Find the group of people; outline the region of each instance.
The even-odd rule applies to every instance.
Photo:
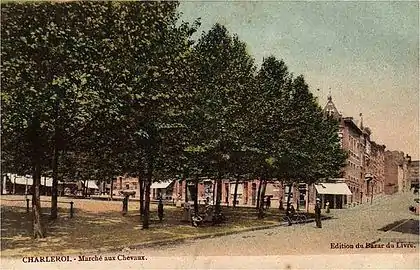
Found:
[[[316,199],[315,210],[315,217],[316,225],[319,229],[320,228],[322,227],[321,220],[321,208],[322,210],[321,202],[319,198]],[[164,214],[163,206],[163,202],[161,197],[160,196],[158,203],[158,216],[160,221],[164,220],[163,219],[163,212]],[[287,209],[286,215],[288,216],[292,216],[296,214],[296,211],[293,205],[294,204],[289,204],[289,206]],[[267,196],[265,203],[264,203],[267,209],[271,206],[271,197]],[[123,202],[123,212],[127,212],[127,204],[128,202]],[[208,202],[206,202],[206,205],[208,205]],[[126,198],[127,200],[128,201],[128,198]]]
[[[321,219],[321,208],[322,210],[321,202],[319,198],[316,199],[315,210],[315,219],[316,225],[318,228],[322,228]],[[296,211],[293,205],[290,202],[286,210],[286,216],[293,217],[296,213]]]

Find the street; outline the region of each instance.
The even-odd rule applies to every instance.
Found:
[[[321,229],[315,227],[315,223],[282,227],[258,231],[249,232],[214,238],[188,241],[177,245],[171,245],[154,248],[140,249],[142,254],[148,256],[230,256],[256,256],[314,254],[323,254],[327,253],[334,254],[370,252],[390,252],[395,253],[418,252],[418,217],[407,210],[413,204],[415,196],[410,193],[404,193],[391,196],[385,196],[380,198],[372,204],[363,204],[350,209],[332,210],[330,214],[332,219],[323,221]],[[399,246],[395,244],[393,248],[379,248],[380,244],[386,245],[388,241],[398,240],[404,242],[415,242],[414,246]],[[370,247],[361,249],[355,246],[360,243],[364,245],[368,243],[373,243]],[[394,223],[396,224],[385,231],[378,230]],[[331,244],[337,247],[341,246],[343,248],[331,248]]]
[[[214,238],[188,241],[184,243],[132,250],[125,249],[111,253],[84,254],[87,256],[101,257],[101,262],[89,261],[79,261],[75,255],[71,264],[65,262],[52,264],[44,263],[41,269],[101,269],[105,268],[132,269],[144,269],[148,268],[159,269],[327,269],[418,269],[419,262],[418,253],[418,224],[419,218],[408,211],[408,207],[414,202],[412,194],[405,193],[391,196],[384,196],[374,201],[372,205],[364,204],[350,209],[340,210],[332,210],[330,215],[332,219],[322,221],[322,229],[316,228],[314,223],[281,227],[271,229],[249,232]],[[5,258],[2,262],[3,269],[31,269],[40,265],[25,263],[19,260]],[[121,260],[121,258],[141,258],[141,260]],[[392,248],[387,248],[388,241],[394,241]],[[116,258],[112,261],[102,261],[106,258]],[[363,244],[363,248],[356,248],[358,243]]]

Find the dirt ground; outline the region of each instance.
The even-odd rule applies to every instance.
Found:
[[[192,227],[190,223],[182,221],[183,209],[166,205],[164,208],[165,214],[163,223],[159,222],[157,214],[157,205],[151,203],[151,217],[149,229],[143,230],[140,218],[138,201],[130,201],[127,215],[122,216],[122,201],[115,201],[84,199],[79,199],[59,197],[59,218],[54,221],[49,220],[50,206],[50,197],[41,197],[41,203],[43,215],[43,221],[47,234],[46,239],[31,239],[31,213],[26,213],[26,201],[24,196],[6,195],[1,198],[2,231],[1,246],[2,256],[40,255],[45,254],[63,254],[113,250],[135,245],[153,242],[158,240],[185,239],[194,236],[241,230],[252,227],[279,224],[282,214],[276,208],[267,212],[267,218],[258,221],[255,208],[226,208],[222,210],[229,220],[223,224],[213,226],[209,224],[198,228]],[[70,219],[70,201],[74,201],[74,217]]]

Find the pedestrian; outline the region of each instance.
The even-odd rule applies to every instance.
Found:
[[[128,194],[124,194],[123,205],[122,214],[124,217],[127,213],[128,211],[128,204],[129,196]]]
[[[330,204],[328,200],[326,203],[326,213],[330,213],[330,205],[329,207]]]
[[[296,213],[296,211],[293,204],[290,205],[290,210],[291,216],[294,216]]]
[[[322,228],[321,219],[321,203],[319,198],[316,199],[315,212],[315,219],[317,228]]]
[[[269,209],[271,205],[271,198],[269,195],[267,198],[267,203],[266,201],[267,207],[267,209]]]
[[[163,204],[162,198],[160,196],[158,204],[158,215],[160,222],[162,222],[164,213]]]
[[[280,197],[279,204],[279,209],[280,211],[284,210],[283,203],[283,197]]]

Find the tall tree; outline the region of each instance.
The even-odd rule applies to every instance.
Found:
[[[253,60],[246,50],[246,45],[236,36],[231,36],[223,25],[215,24],[209,32],[203,34],[195,48],[195,59],[197,63],[197,78],[195,82],[196,89],[194,114],[196,119],[193,125],[198,139],[197,143],[201,150],[201,159],[206,166],[207,176],[216,178],[216,204],[215,211],[217,215],[221,210],[222,178],[228,175],[230,160],[234,152],[241,149],[241,132],[243,128],[243,121],[239,120],[243,115],[245,100],[248,96],[248,88],[252,83],[255,69]]]
[[[301,182],[310,184],[315,182],[321,177],[331,176],[336,174],[339,170],[344,157],[338,146],[338,137],[332,122],[325,119],[317,102],[310,91],[302,75],[294,78],[288,72],[284,62],[276,60],[273,56],[265,59],[257,76],[258,84],[255,106],[259,108],[253,130],[254,136],[254,146],[256,150],[256,156],[260,161],[262,172],[260,179],[266,181],[267,176],[274,177],[286,182],[290,192],[293,185]],[[259,206],[261,217],[262,209],[261,202]],[[290,195],[287,202],[289,208]],[[264,194],[261,194],[261,201]]]
[[[26,88],[35,93],[39,93],[39,98],[33,101],[33,109],[39,106],[40,114],[34,117],[39,119],[42,130],[42,137],[48,140],[50,148],[46,152],[46,160],[50,162],[49,168],[52,172],[53,181],[52,190],[51,218],[55,219],[57,215],[57,191],[60,154],[74,146],[76,140],[88,122],[92,120],[90,113],[100,104],[99,94],[91,82],[89,73],[98,57],[93,40],[97,37],[96,25],[100,22],[100,15],[103,11],[103,6],[91,3],[74,2],[65,4],[49,3],[32,3],[28,4],[10,3],[2,6],[4,23],[2,29],[4,40],[2,44],[2,67],[4,71],[5,85],[8,91],[21,91]],[[18,102],[29,102],[29,98],[14,100]]]
[[[296,160],[298,161],[299,167],[295,169],[296,178],[305,179],[305,182],[312,183],[322,178],[329,178],[337,176],[346,159],[346,153],[340,147],[340,141],[338,135],[338,123],[333,119],[323,115],[322,110],[313,94],[309,91],[309,87],[302,76],[298,76],[293,82],[293,99],[292,103],[297,114],[296,119],[302,124],[297,135],[297,143],[301,146],[296,153]]]
[[[291,106],[290,102],[292,77],[288,71],[287,67],[283,61],[280,61],[273,57],[269,57],[264,59],[261,67],[256,77],[257,83],[252,95],[253,99],[249,108],[253,113],[254,118],[248,120],[248,144],[253,162],[253,174],[260,179],[259,190],[264,191],[263,187],[269,178],[282,176],[289,170],[290,160],[291,143],[296,125],[289,117],[288,112]],[[257,200],[258,217],[263,217],[263,202],[264,192],[259,192]]]
[[[119,119],[112,118],[111,126],[116,128],[115,136],[123,136],[122,140],[133,155],[132,163],[123,166],[139,177],[140,184],[144,183],[144,199],[143,228],[148,229],[149,222],[150,187],[156,173],[163,169],[162,165],[165,159],[174,160],[176,155],[183,151],[182,142],[176,142],[177,136],[183,134],[178,130],[185,129],[182,120],[187,101],[190,96],[189,89],[189,78],[190,70],[187,64],[191,46],[190,36],[194,33],[196,26],[185,23],[178,24],[177,2],[122,2],[109,4],[107,17],[110,21],[118,23],[109,24],[106,33],[106,46],[108,53],[103,57],[105,69],[100,77],[105,78],[109,86],[119,99],[113,98],[112,104]]]

